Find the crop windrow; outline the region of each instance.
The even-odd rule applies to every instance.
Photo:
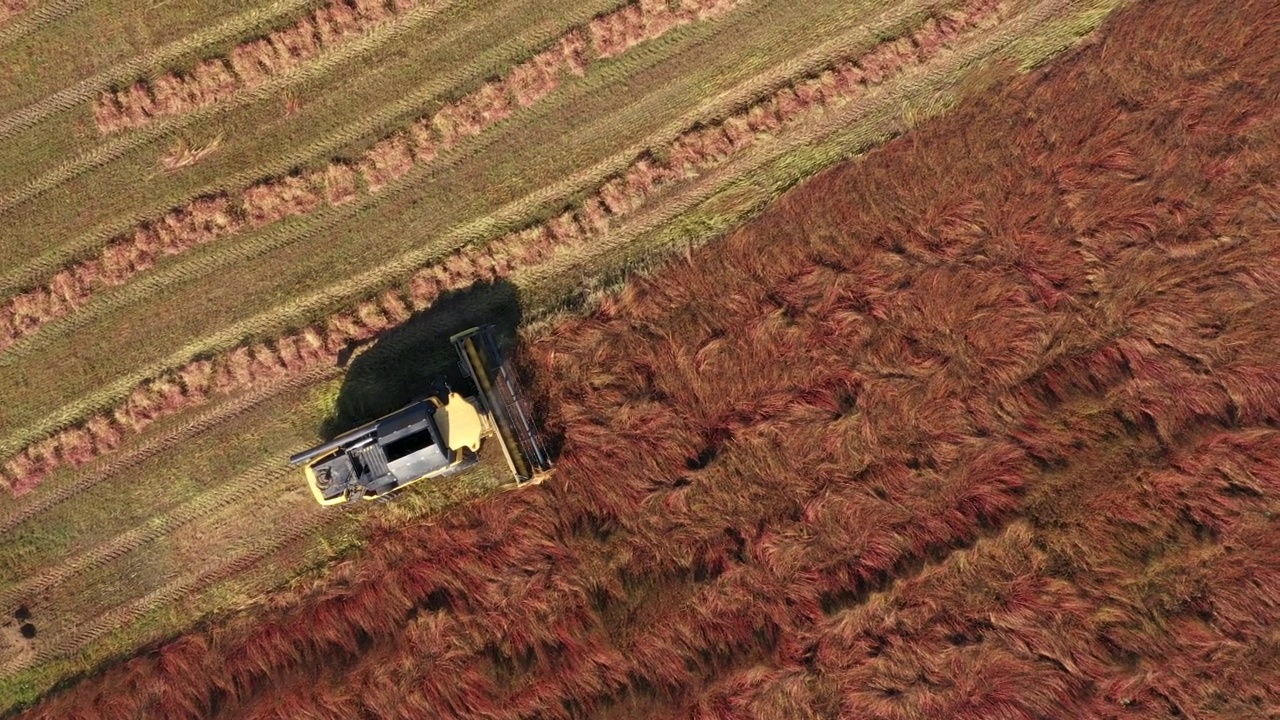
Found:
[[[59,270],[47,283],[11,298],[0,310],[0,350],[4,350],[52,321],[67,316],[90,301],[95,292],[122,284],[153,266],[161,257],[180,254],[194,247],[315,210],[322,205],[340,205],[356,199],[361,192],[376,193],[418,165],[429,163],[446,151],[549,95],[567,76],[581,76],[590,61],[612,57],[688,23],[720,16],[744,0],[687,0],[679,10],[664,1],[640,0],[565,34],[549,48],[513,68],[502,79],[491,81],[374,145],[355,162],[333,161],[326,168],[262,180],[240,193],[219,193],[202,197],[122,234],[107,244],[96,257]]]
[[[245,89],[219,103],[192,108],[185,114],[158,118],[129,132],[105,136],[95,145],[44,168],[42,172],[21,182],[0,199],[0,215],[11,213],[15,209],[60,186],[132,153],[174,136],[182,129],[195,127],[240,108],[269,99],[278,100],[283,90],[330,75],[336,70],[391,43],[418,33],[425,23],[446,11],[454,0],[431,0],[404,11],[391,20],[377,24],[311,61],[267,78],[260,85]],[[0,137],[8,121],[31,117],[31,113],[57,111],[44,109],[49,103],[69,101],[72,96],[86,101],[97,95],[103,85],[97,76],[0,120]],[[256,15],[247,13],[233,21],[189,37],[175,50],[202,47],[196,43],[242,27],[240,20],[248,21]],[[142,56],[120,66],[111,73],[112,77],[134,67],[125,77],[130,79],[158,63],[158,59]],[[296,4],[306,7],[314,6],[316,0],[280,0],[255,14],[262,19],[273,17],[278,5]],[[163,54],[177,61],[186,56]]]
[[[929,17],[916,31],[882,44],[855,59],[842,59],[826,70],[796,81],[720,122],[689,130],[660,153],[647,153],[572,209],[542,224],[499,237],[479,248],[465,248],[412,276],[403,290],[389,289],[321,322],[271,341],[242,346],[211,359],[199,360],[139,385],[115,408],[30,445],[5,463],[0,476],[16,495],[28,491],[61,465],[79,466],[117,447],[125,435],[141,432],[153,422],[216,397],[276,383],[335,360],[346,347],[370,339],[430,306],[442,293],[508,277],[517,269],[539,264],[559,250],[597,239],[618,221],[636,212],[658,193],[709,170],[756,143],[761,136],[780,132],[827,106],[850,101],[910,67],[926,62],[967,33],[999,22],[999,0],[973,0],[961,8]]]
[[[311,4],[314,0],[276,0],[269,5],[245,12],[210,28],[205,29],[104,70],[0,118],[0,141],[33,126],[56,113],[68,110],[90,100],[103,90],[115,84],[126,82],[158,67],[163,67],[210,46],[243,36],[266,23],[275,23],[281,18],[292,16]],[[35,8],[19,20],[0,28],[0,46],[14,37],[27,33],[59,18],[80,6],[88,0],[54,0]],[[24,28],[19,27],[30,22],[34,24]],[[19,31],[17,35],[12,34],[15,28]]]
[[[416,6],[419,0],[333,0],[291,26],[272,32],[264,37],[238,45],[224,57],[205,59],[189,72],[171,72],[151,81],[140,79],[127,87],[104,90],[94,102],[93,115],[98,130],[106,134],[140,126],[158,117],[181,114],[226,99],[240,91],[260,86],[270,78],[307,62],[403,12]]]

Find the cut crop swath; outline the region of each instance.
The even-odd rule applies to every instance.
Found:
[[[263,37],[236,46],[226,56],[204,60],[188,73],[167,73],[152,81],[139,80],[126,88],[104,91],[94,103],[93,114],[99,131],[109,133],[143,125],[159,117],[182,114],[226,99],[238,92],[260,86],[272,77],[289,71],[417,5],[417,0],[334,0],[291,26],[277,30]]]
[[[479,134],[518,110],[534,105],[558,87],[566,77],[582,75],[591,60],[610,57],[693,21],[719,16],[739,4],[722,0],[698,0],[677,11],[664,2],[653,6],[637,3],[600,17],[562,37],[549,48],[513,68],[503,78],[489,82],[374,145],[354,162],[335,160],[322,169],[263,179],[239,193],[220,192],[199,198],[113,238],[92,258],[61,269],[46,283],[14,297],[0,310],[0,351],[89,303],[95,293],[123,284],[153,267],[158,260],[329,205],[341,205],[357,198],[362,191],[375,194],[416,167],[430,163],[440,154]]]

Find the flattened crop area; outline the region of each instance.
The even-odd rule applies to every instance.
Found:
[[[154,4],[137,21],[111,20],[114,5],[34,0],[7,4],[0,18],[0,64],[31,79],[0,100],[0,519],[1,707],[29,703],[55,683],[183,631],[201,617],[251,605],[264,592],[427,513],[491,492],[502,480],[500,462],[419,490],[402,502],[370,509],[320,512],[283,460],[336,425],[369,419],[420,394],[429,369],[449,363],[438,342],[459,326],[500,318],[525,324],[572,305],[630,270],[679,253],[709,264],[726,248],[695,249],[748,218],[796,182],[916,125],[1016,69],[1045,61],[1100,23],[1120,0],[816,0],[715,0],[474,3],[463,0],[356,0]],[[655,611],[642,601],[646,582],[693,603],[700,589],[676,581],[681,572],[707,564],[704,548],[651,576],[636,574],[635,607],[627,610],[599,592],[601,611],[621,619]],[[541,641],[492,654],[517,689]],[[712,465],[729,431],[701,429],[691,455],[694,465]],[[555,391],[548,399],[553,425],[570,428],[574,411]],[[97,46],[84,42],[95,26],[111,22],[115,39]],[[542,384],[578,394],[556,378],[542,357]],[[583,366],[578,381],[608,383],[602,369]],[[659,420],[628,404],[635,429]],[[727,650],[731,666],[764,654]],[[746,531],[715,528],[733,546]],[[455,590],[443,590],[430,605],[450,605]],[[756,400],[790,403],[776,388]],[[690,362],[715,365],[714,347]],[[622,344],[587,333],[603,350]],[[567,474],[578,470],[567,442]],[[569,516],[584,498],[563,500]],[[683,406],[670,421],[692,422]],[[540,703],[530,694],[512,712]]]

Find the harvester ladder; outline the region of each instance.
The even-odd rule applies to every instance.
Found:
[[[369,473],[369,477],[374,478],[385,476],[390,472],[386,456],[382,448],[376,442],[375,443],[349,449],[348,454],[357,458],[362,466]]]

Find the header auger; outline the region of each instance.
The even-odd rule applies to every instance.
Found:
[[[309,487],[322,506],[378,498],[418,481],[453,474],[478,462],[478,450],[491,438],[497,441],[511,470],[516,488],[542,481],[553,468],[509,362],[501,355],[490,324],[461,332],[451,337],[463,374],[475,384],[476,394],[467,398],[449,389],[419,400],[391,414],[340,435],[327,442],[290,458],[291,465],[302,465]]]

